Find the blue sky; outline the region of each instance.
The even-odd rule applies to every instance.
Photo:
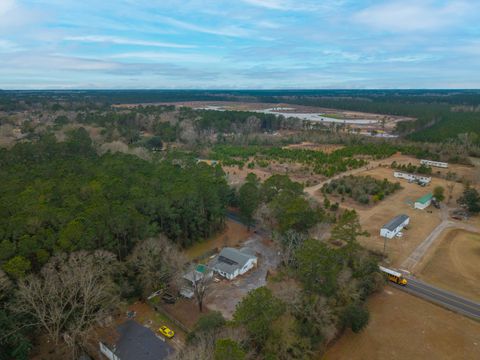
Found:
[[[290,88],[480,88],[480,1],[414,0],[390,0],[384,1],[362,0],[231,0],[182,0],[0,0],[0,89],[135,88],[184,88],[235,89],[250,88],[267,89]]]

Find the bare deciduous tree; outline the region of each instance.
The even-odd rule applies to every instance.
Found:
[[[32,275],[20,281],[14,310],[32,316],[36,321],[35,325],[40,326],[54,344],[65,344],[75,355],[77,350],[85,345],[92,327],[110,313],[116,305],[117,297],[117,289],[112,279],[118,264],[115,255],[105,251],[98,251],[91,253],[81,251],[69,255],[61,254],[54,257],[47,263],[38,275]]]
[[[305,240],[306,240],[307,236],[294,230],[291,229],[282,234],[275,237],[280,244],[282,248],[281,256],[282,258],[282,262],[287,266],[293,266],[295,259],[295,254],[296,250],[300,247]]]
[[[148,239],[139,243],[134,249],[128,260],[128,264],[130,265],[141,285],[143,296],[146,297],[155,291],[166,289],[171,282],[175,282],[177,274],[180,274],[186,260],[181,252],[164,236]]]
[[[203,303],[208,292],[210,286],[213,280],[213,272],[210,268],[206,268],[203,273],[193,270],[193,278],[192,285],[194,293],[194,296],[199,307],[199,311],[202,312],[203,310]]]

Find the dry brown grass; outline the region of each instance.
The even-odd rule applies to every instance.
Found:
[[[323,359],[328,360],[346,359],[353,360],[378,360],[429,359],[443,360],[452,359],[480,359],[480,323],[469,319],[422,300],[392,287],[388,286],[382,292],[371,297],[368,301],[368,306],[371,316],[369,325],[359,335],[348,331],[329,349]]]
[[[420,264],[416,274],[421,279],[445,289],[452,291],[469,298],[480,301],[480,288],[479,284],[480,274],[480,234],[468,232],[463,230],[456,229],[444,231],[441,236],[436,247]]]

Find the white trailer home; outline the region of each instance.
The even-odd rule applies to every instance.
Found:
[[[403,214],[396,217],[386,224],[380,229],[380,236],[390,239],[391,239],[397,235],[401,230],[409,224],[409,220],[410,220],[409,216]]]
[[[427,185],[431,182],[431,177],[429,177],[413,174],[396,171],[394,171],[394,177],[399,178],[405,179],[411,182],[416,182]]]
[[[448,168],[448,163],[436,161],[429,160],[423,159],[419,162],[423,165],[435,167],[446,168]]]

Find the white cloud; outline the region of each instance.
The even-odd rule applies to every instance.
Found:
[[[287,10],[291,9],[291,4],[287,3],[286,1],[280,0],[240,0],[251,5],[277,10]]]
[[[182,48],[194,48],[195,46],[191,45],[174,43],[153,41],[139,40],[119,37],[111,36],[91,35],[93,36],[69,36],[64,38],[64,40],[71,41],[83,42],[102,43],[108,43],[124,45],[133,45],[142,46],[159,47]]]
[[[115,59],[129,59],[138,60],[159,61],[177,62],[188,63],[210,63],[215,62],[221,60],[221,58],[205,54],[185,53],[176,53],[154,52],[125,52],[127,53],[122,53],[111,55],[110,58]]]
[[[464,1],[451,1],[441,5],[436,4],[434,1],[424,1],[412,0],[400,1],[396,0],[390,2],[372,6],[354,14],[353,19],[359,23],[375,29],[394,32],[404,32],[429,31],[441,29],[455,24],[460,21],[465,21],[464,16],[468,14],[473,10],[471,4]]]
[[[250,35],[252,33],[248,30],[237,26],[232,26],[216,28],[207,27],[194,24],[187,22],[181,21],[173,18],[162,16],[156,17],[163,23],[179,28],[196,32],[205,33],[215,35],[225,36],[232,37],[245,37]]]

